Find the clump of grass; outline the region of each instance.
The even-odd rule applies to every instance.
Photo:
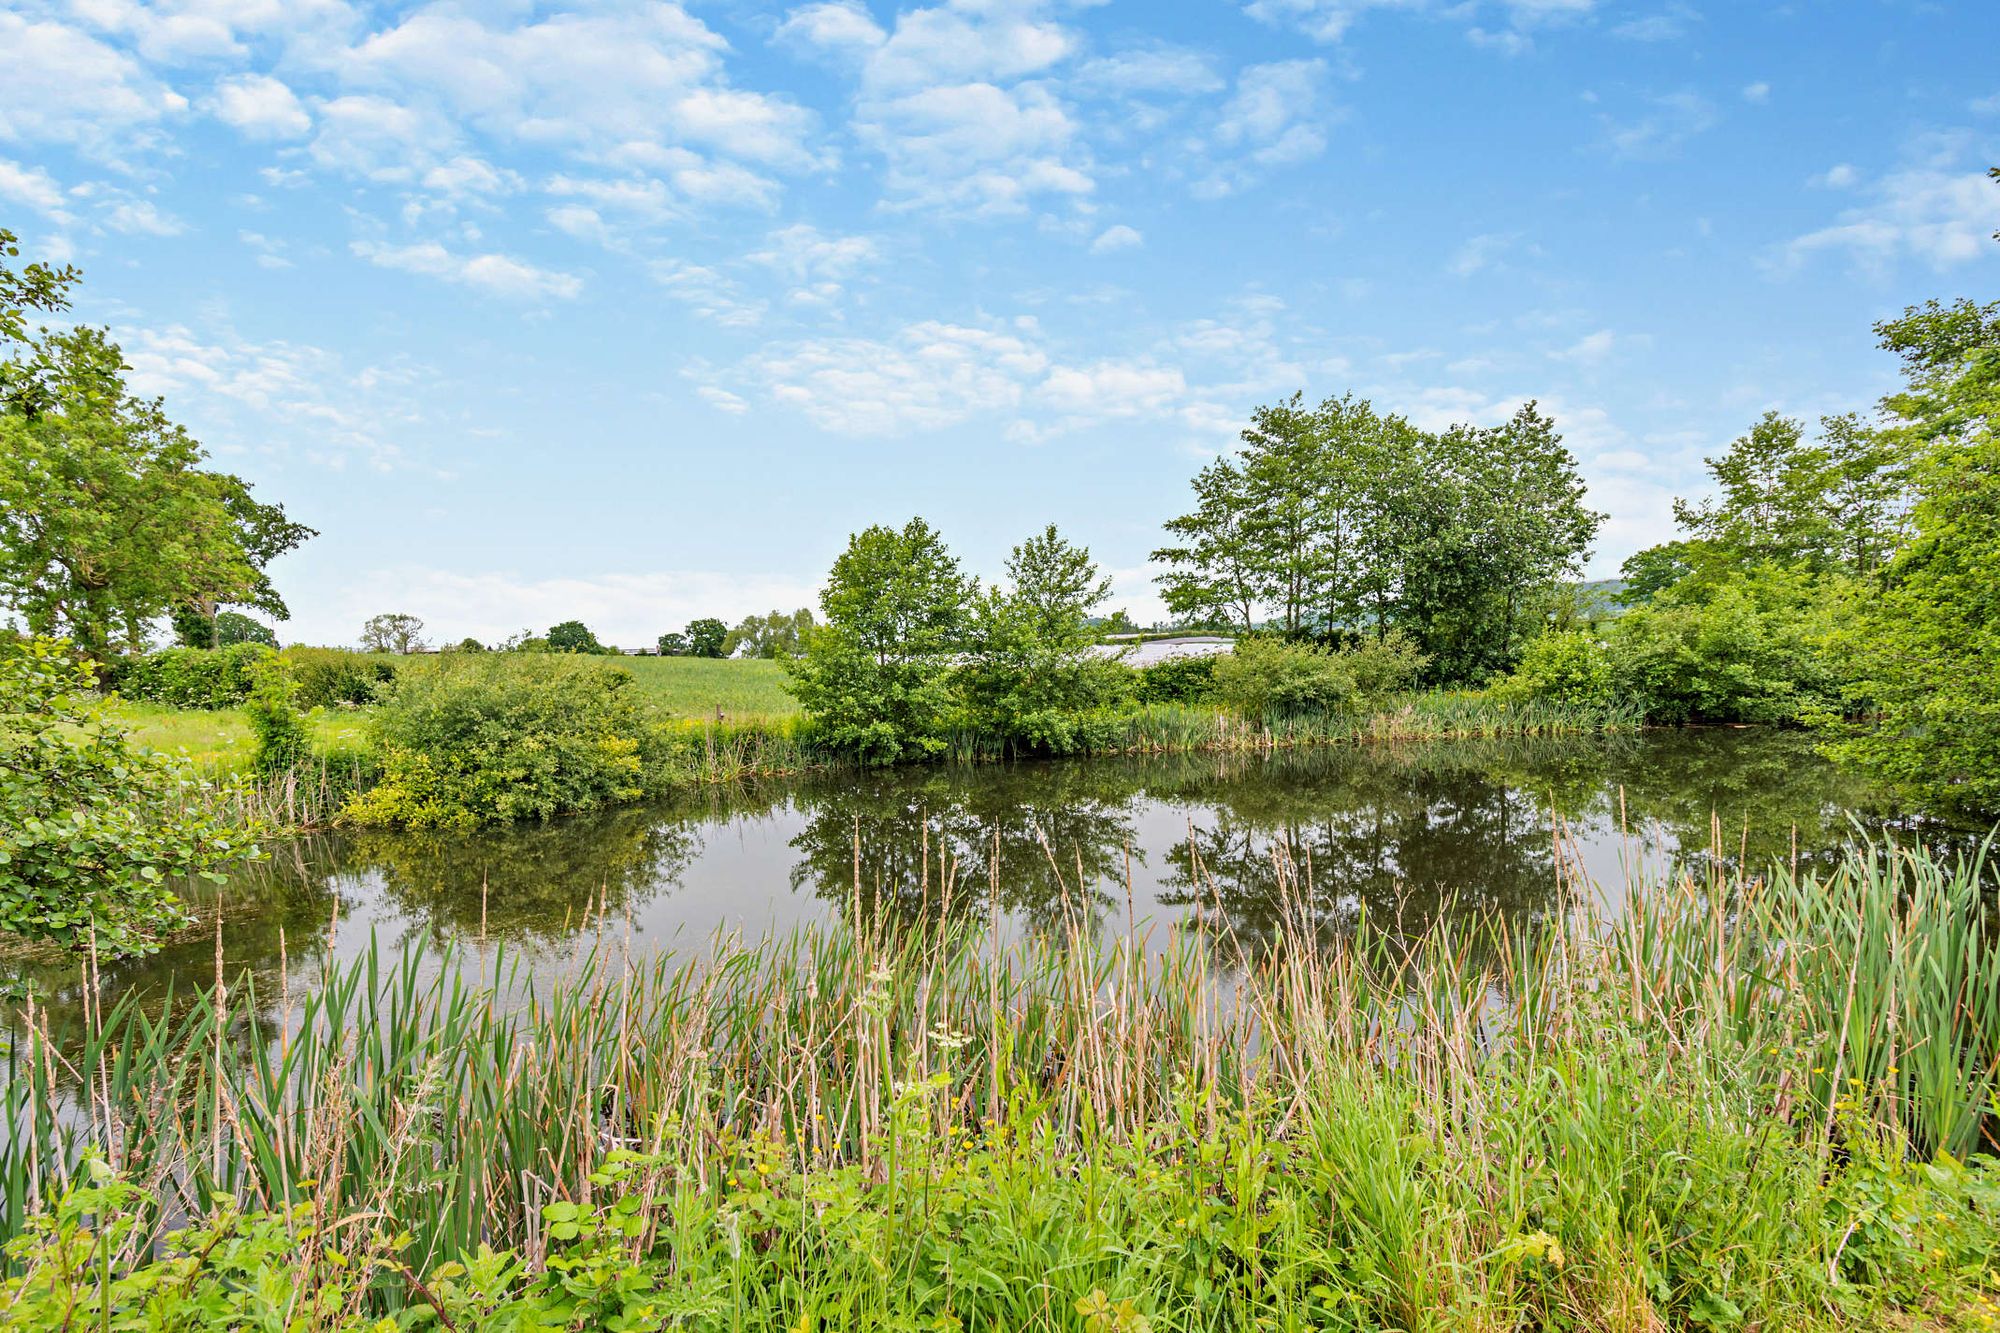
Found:
[[[353,1309],[509,1310],[663,1321],[672,1310],[698,1327],[815,1327],[1168,1328],[1834,1327],[1902,1308],[1915,1316],[1972,1311],[1996,1255],[1994,1171],[1957,1164],[1987,1142],[2000,1037],[2000,955],[1986,945],[1981,865],[1864,848],[1829,873],[1625,884],[1622,914],[1601,920],[1589,885],[1568,883],[1570,910],[1526,933],[1492,917],[1410,938],[1371,922],[1337,936],[1319,925],[1336,890],[1283,863],[1288,929],[1254,953],[1220,927],[1153,936],[1135,922],[1103,935],[1072,915],[1025,939],[987,928],[901,932],[870,916],[858,882],[847,921],[681,959],[635,959],[616,917],[564,975],[533,977],[503,959],[372,949],[315,977],[222,980],[157,1008],[90,1006],[82,1032],[60,1033],[30,1009],[10,1047],[0,1179],[11,1233],[77,1186],[89,1153],[138,1191],[120,1197],[126,1265],[177,1222],[269,1228],[300,1266],[273,1290],[342,1292]],[[32,1282],[58,1279],[50,1224],[11,1255]],[[267,1217],[229,1222],[225,1196]],[[925,893],[963,892],[946,869]],[[479,1297],[462,1262],[491,1270]]]

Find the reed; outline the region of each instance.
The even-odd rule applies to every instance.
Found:
[[[1409,938],[1369,921],[1338,937],[1316,927],[1324,887],[1278,853],[1289,931],[1254,953],[1217,928],[1086,930],[1078,916],[1025,938],[988,926],[919,934],[869,916],[858,884],[848,920],[750,943],[726,937],[695,958],[636,957],[623,920],[601,919],[581,957],[541,974],[475,948],[368,948],[356,962],[264,980],[222,977],[150,1006],[90,998],[74,1031],[30,1006],[9,1043],[0,1179],[9,1236],[76,1189],[93,1157],[135,1188],[120,1263],[134,1264],[173,1226],[215,1217],[222,1198],[322,1236],[340,1218],[402,1239],[353,1300],[379,1310],[416,1300],[409,1282],[490,1245],[513,1254],[515,1297],[577,1255],[576,1217],[635,1228],[612,1257],[708,1301],[711,1327],[881,1327],[911,1311],[986,1327],[1299,1327],[1459,1328],[1836,1325],[1858,1305],[1976,1297],[1996,1245],[1991,1207],[2000,1179],[1956,1162],[1990,1146],[2000,1035],[2000,953],[1989,947],[1983,864],[1864,846],[1830,872],[1626,883],[1613,916],[1594,885],[1572,878],[1567,912],[1530,930],[1491,917]],[[48,1278],[46,1250],[23,1241],[9,1262]]]

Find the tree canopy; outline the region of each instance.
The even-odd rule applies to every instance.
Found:
[[[1575,462],[1549,419],[1531,402],[1502,425],[1426,432],[1351,395],[1309,406],[1299,394],[1256,411],[1237,454],[1208,464],[1194,479],[1195,507],[1165,526],[1176,543],[1153,552],[1168,568],[1159,581],[1170,611],[1191,623],[1336,641],[1404,629],[1415,639],[1439,680],[1475,680],[1510,666],[1556,586],[1579,573],[1602,516],[1587,508]]]
[[[315,534],[276,506],[260,503],[240,477],[204,468],[206,454],[195,439],[167,416],[161,401],[130,394],[122,352],[103,328],[28,328],[31,314],[55,314],[66,308],[75,271],[32,264],[16,272],[7,263],[19,252],[13,234],[0,229],[0,603],[20,616],[31,633],[66,637],[94,657],[144,647],[149,623],[184,607],[213,618],[217,607],[243,605],[284,620],[288,610],[265,572],[270,562]]]

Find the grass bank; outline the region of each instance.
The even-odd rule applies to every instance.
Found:
[[[2000,1042],[2000,956],[1987,945],[1977,868],[1881,851],[1855,853],[1830,874],[1622,886],[1623,915],[1598,921],[1583,904],[1525,934],[1486,920],[1410,939],[1371,924],[1337,938],[1304,927],[1328,886],[1285,866],[1294,928],[1254,955],[1199,927],[1155,940],[1133,921],[1104,937],[1073,922],[1011,944],[993,929],[892,936],[857,905],[849,923],[678,960],[631,958],[615,918],[586,966],[537,986],[497,961],[373,952],[351,966],[191,989],[157,1016],[114,1003],[66,1034],[36,1016],[9,1049],[4,1227],[15,1234],[0,1317],[19,1327],[95,1327],[101,1311],[155,1299],[196,1327],[394,1327],[820,1329],[1785,1329],[1991,1327],[2000,1174],[1986,1158]],[[152,1241],[177,1224],[194,1228],[150,1261]]]

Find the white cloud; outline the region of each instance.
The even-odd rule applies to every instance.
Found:
[[[44,169],[0,158],[0,198],[9,199],[45,214],[58,221],[66,220],[68,215],[64,209],[64,193],[59,183]]]
[[[380,267],[429,276],[478,289],[494,295],[516,299],[573,298],[581,291],[582,279],[574,275],[543,269],[499,253],[458,254],[433,241],[399,246],[358,240],[351,247],[356,255]]]
[[[1127,360],[1106,360],[1083,366],[1053,366],[1035,389],[1035,400],[1069,420],[1152,418],[1168,415],[1179,407],[1188,390],[1185,378],[1180,368]]]
[[[1627,40],[1645,42],[1661,42],[1677,40],[1686,35],[1690,23],[1699,21],[1700,15],[1687,6],[1678,4],[1658,13],[1626,19],[1610,28],[1611,35]]]
[[[1865,268],[1881,270],[1897,260],[1913,259],[1938,269],[1987,257],[2000,250],[1992,241],[1999,190],[1983,172],[1955,172],[1930,166],[1894,171],[1867,188],[1869,203],[1844,211],[1835,223],[1793,239],[1779,252],[1778,267],[1794,269],[1822,252],[1841,252]]]
[[[651,275],[671,296],[687,305],[699,316],[726,327],[747,328],[761,323],[766,307],[764,302],[746,296],[735,282],[713,268],[673,259],[656,260],[648,267]]]
[[[404,397],[412,381],[422,377],[411,370],[370,367],[351,373],[336,354],[314,346],[280,341],[259,343],[226,328],[199,332],[181,324],[120,334],[136,393],[167,396],[173,416],[190,424],[208,445],[232,448],[245,438],[266,446],[276,441],[317,461],[337,466],[354,459],[382,469],[400,465],[404,455],[389,433],[421,420],[414,396]]]
[[[1852,164],[1840,163],[1811,178],[1809,183],[1815,186],[1832,189],[1847,189],[1853,187],[1860,180],[1860,173]]]
[[[1324,136],[1310,120],[1320,98],[1325,72],[1325,62],[1316,59],[1287,61],[1247,67],[1239,73],[1236,92],[1224,107],[1215,133],[1219,143],[1245,146],[1258,161],[1271,165],[1292,162],[1318,154],[1324,147]]]
[[[848,1],[808,4],[791,10],[774,34],[779,42],[810,53],[857,61],[881,46],[888,36],[861,4]]]
[[[431,110],[373,95],[339,97],[321,105],[319,129],[309,148],[312,159],[322,167],[356,174],[383,183],[409,183],[454,152],[459,138],[451,123]]]
[[[1587,366],[1597,365],[1610,356],[1620,340],[1610,329],[1600,329],[1587,334],[1566,348],[1550,353],[1554,359]]]
[[[1196,183],[1195,192],[1202,197],[1220,197],[1251,184],[1263,174],[1262,169],[1296,163],[1318,155],[1326,146],[1325,126],[1331,115],[1324,95],[1326,64],[1313,58],[1247,66],[1238,72],[1235,89],[1221,108],[1207,149],[1217,160],[1210,172]]]
[[[1317,40],[1332,42],[1340,40],[1363,15],[1372,11],[1418,12],[1429,8],[1428,0],[1252,0],[1243,7],[1251,16],[1267,23],[1295,25]]]
[[[1484,233],[1471,237],[1458,248],[1448,265],[1450,272],[1459,277],[1467,277],[1496,265],[1503,255],[1515,247],[1520,237],[1514,234]]]
[[[749,404],[738,395],[712,385],[702,385],[697,388],[698,395],[717,410],[732,415],[743,415],[749,411]]]
[[[1123,97],[1153,93],[1191,96],[1218,91],[1226,85],[1205,53],[1180,47],[1156,46],[1131,49],[1083,62],[1074,79],[1078,86]]]
[[[962,1],[907,11],[900,15],[893,31],[870,55],[865,74],[866,85],[873,95],[953,84],[1002,82],[1042,73],[1077,50],[1079,39],[1061,25],[1032,18],[1033,5]]]
[[[1105,229],[1095,238],[1090,247],[1092,253],[1101,254],[1141,246],[1144,240],[1143,234],[1133,227],[1121,223]]]
[[[1648,160],[1672,156],[1690,139],[1714,127],[1720,120],[1716,110],[1708,100],[1691,89],[1650,97],[1646,110],[1635,119],[1620,121],[1607,116],[1603,121],[1605,144],[1616,158]]]
[[[311,129],[312,121],[308,112],[290,87],[278,79],[263,75],[247,74],[219,80],[205,106],[216,118],[250,137],[260,139],[291,139],[301,137]]]
[[[659,3],[631,9],[554,15],[514,27],[499,26],[442,5],[427,7],[363,41],[342,60],[344,76],[406,99],[421,94],[489,134],[524,143],[566,146],[600,156],[627,144],[696,144],[751,161],[789,168],[812,167],[819,159],[806,143],[814,125],[811,114],[788,99],[727,87],[722,74],[723,39],[676,4]]]
[[[1066,362],[1053,355],[1032,318],[976,324],[923,320],[885,337],[834,337],[771,343],[721,375],[703,375],[737,400],[752,398],[795,409],[828,432],[866,438],[944,429],[972,419],[995,418],[1005,436],[1031,442],[1092,425],[1145,420],[1179,428],[1204,441],[1229,438],[1240,428],[1244,401],[1279,382],[1297,388],[1308,372],[1280,356],[1271,340],[1270,314],[1253,301],[1241,322],[1205,321],[1155,345],[1151,353]],[[1221,372],[1222,380],[1192,384],[1188,368],[1196,363]]]
[[[1076,147],[1077,125],[1051,89],[1034,83],[1004,89],[989,82],[935,85],[863,105],[855,127],[863,142],[881,151],[888,162],[887,186],[892,207],[929,209],[974,215],[1021,213],[1043,196],[1082,197],[1096,188],[1087,159]]]
[[[162,119],[186,110],[187,99],[146,73],[132,57],[76,29],[51,21],[31,21],[18,13],[0,12],[0,51],[6,52],[5,77],[0,77],[0,140],[69,142],[101,156],[116,153],[129,138]]]
[[[460,155],[431,168],[422,177],[423,188],[453,197],[490,196],[514,193],[523,187],[521,178],[513,171],[496,167],[482,159],[467,155]]]
[[[1761,104],[1768,101],[1771,91],[1771,86],[1768,82],[1758,81],[1744,86],[1741,91],[1741,95],[1745,101],[1755,104]]]
[[[865,236],[828,236],[810,225],[801,223],[772,232],[766,239],[765,248],[748,256],[750,261],[770,268],[801,284],[839,283],[880,258],[875,241]]]
[[[126,200],[117,203],[104,216],[104,225],[114,231],[127,234],[142,234],[158,236],[174,236],[186,230],[185,224],[175,217],[162,211],[148,200]]]
[[[928,321],[907,327],[893,339],[834,338],[772,344],[753,355],[738,372],[768,400],[798,410],[826,431],[853,436],[894,435],[949,426],[981,413],[1012,413],[1022,402],[1030,384],[1047,369],[1048,356],[1027,337],[1005,330]]]
[[[102,31],[115,34],[132,45],[151,64],[178,65],[242,59],[249,53],[244,39],[266,34],[282,41],[309,39],[346,29],[354,15],[341,0],[149,0],[70,0],[68,8],[79,18]]]
[[[1478,0],[1248,0],[1243,9],[1254,18],[1276,25],[1296,27],[1317,41],[1336,42],[1342,40],[1353,26],[1371,12],[1425,14],[1461,21],[1475,20],[1483,14],[1491,12],[1519,30],[1585,18],[1595,10],[1597,0],[1494,0],[1483,4]],[[1475,26],[1470,29],[1483,44],[1499,47],[1511,54],[1523,48],[1527,38],[1515,33],[1516,42],[1506,41],[1507,34]]]

